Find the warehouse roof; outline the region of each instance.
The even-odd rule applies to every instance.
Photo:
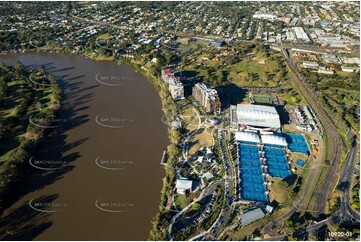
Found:
[[[274,145],[287,146],[287,142],[285,138],[277,135],[271,135],[265,134],[267,135],[261,135],[262,143],[265,144],[270,144]]]
[[[265,217],[265,215],[263,211],[259,208],[256,209],[248,212],[247,212],[239,216],[240,219],[243,226],[247,225],[264,217]]]
[[[271,106],[257,105],[242,104],[238,104],[237,107],[237,119],[239,123],[248,125],[253,126],[279,128],[281,127],[279,116],[275,108]]]
[[[236,132],[235,135],[235,140],[238,141],[244,141],[258,143],[259,141],[259,135],[257,133],[249,132]]]

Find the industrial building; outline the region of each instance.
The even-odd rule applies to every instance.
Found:
[[[323,36],[318,38],[318,42],[321,43],[322,46],[327,46],[339,48],[344,48],[348,46],[354,45],[352,42],[346,39],[344,39],[340,36]]]
[[[342,71],[347,72],[356,72],[360,71],[360,68],[358,67],[342,66],[341,67]]]
[[[273,14],[263,13],[255,13],[253,16],[253,18],[258,19],[265,19],[273,21],[274,20],[278,17],[277,16]]]
[[[184,99],[184,87],[179,78],[177,77],[175,77],[174,72],[169,68],[165,68],[167,69],[162,70],[161,76],[163,81],[168,84],[168,86],[169,92],[170,92],[173,99],[176,100]]]
[[[264,128],[269,128],[277,130],[281,127],[280,119],[279,115],[274,107],[270,106],[258,105],[242,104],[238,104],[236,110],[236,117],[231,117],[231,120],[236,118],[238,125]]]
[[[196,101],[202,105],[205,109],[206,112],[215,113],[219,114],[221,111],[221,104],[219,96],[216,90],[214,89],[209,88],[206,84],[202,83],[196,83],[192,90],[192,94]]]
[[[318,70],[318,73],[322,74],[326,74],[330,75],[334,74],[334,70],[329,69],[324,67],[320,67]]]
[[[317,62],[303,61],[303,67],[307,69],[317,69],[319,68],[319,64]]]
[[[304,29],[303,27],[294,27],[292,28],[298,41],[304,43],[310,43],[311,41]]]
[[[339,63],[340,61],[338,57],[337,56],[337,55],[328,54],[324,54],[323,53],[322,58],[325,63]]]

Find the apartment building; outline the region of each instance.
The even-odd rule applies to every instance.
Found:
[[[171,95],[174,100],[177,100],[184,99],[184,87],[179,78],[177,77],[175,77],[174,72],[169,68],[165,68],[167,69],[162,70],[161,76],[163,81],[168,84],[168,88]]]
[[[209,88],[208,86],[203,83],[196,83],[192,90],[192,94],[195,99],[205,108],[206,112],[217,113],[219,114],[221,111],[221,103],[217,91],[214,89]]]

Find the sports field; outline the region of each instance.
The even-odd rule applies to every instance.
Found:
[[[271,102],[270,97],[267,95],[253,95],[253,98],[256,103],[270,104]]]

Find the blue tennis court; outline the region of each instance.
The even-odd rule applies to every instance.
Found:
[[[254,145],[247,145],[240,143],[238,146],[239,153],[240,185],[240,192],[242,199],[263,202],[268,202],[268,196],[264,193],[266,192],[266,188],[264,184],[264,178],[262,175],[263,171],[261,167],[262,163],[260,159],[259,148]]]
[[[260,167],[262,164],[260,160],[260,159],[255,160],[241,159],[240,160],[240,165],[244,168],[248,166],[256,167]]]
[[[274,168],[270,167],[269,169],[268,167],[268,173],[273,177],[281,178],[285,178],[289,176],[290,174],[291,176],[291,172],[289,170]]]
[[[242,192],[241,190],[241,197],[246,200],[249,200],[263,202],[267,202],[268,200],[268,198],[266,194],[264,193],[255,193],[252,191],[247,190],[243,190]]]
[[[288,148],[293,152],[309,154],[310,152],[310,150],[306,140],[304,136],[300,134],[284,133],[284,137],[285,137],[288,144]]]
[[[262,175],[262,168],[260,166],[248,165],[244,165],[243,163],[242,167],[238,168],[244,173],[257,174],[261,173]]]
[[[296,165],[298,165],[300,167],[304,167],[305,163],[305,161],[300,159],[297,161],[296,160]]]
[[[263,175],[262,177],[262,172],[260,173],[254,172],[256,173],[251,173],[251,171],[257,171],[255,170],[245,170],[247,171],[242,171],[240,177],[245,185],[247,183],[249,182],[259,184],[263,184],[264,180]]]
[[[284,149],[276,149],[268,147],[265,146],[263,150],[268,154],[276,155],[280,155],[281,156],[285,155],[285,153]]]
[[[273,156],[266,153],[265,154],[265,158],[270,161],[273,161],[283,163],[287,162],[287,160],[285,156]]]
[[[264,147],[267,148],[267,147],[272,148],[276,148],[280,149],[286,147],[282,145],[272,144],[264,144]]]
[[[289,165],[287,164],[287,160],[285,156],[285,151],[281,149],[274,148],[268,147],[264,147],[264,151],[265,151],[264,157],[266,158],[267,169],[267,173],[273,177],[281,178],[285,178],[290,175],[292,174],[289,170]]]
[[[255,152],[257,153],[258,152],[258,148],[257,146],[245,145],[240,144],[239,147],[240,151],[242,152],[249,153],[253,153],[251,152],[255,153]]]

